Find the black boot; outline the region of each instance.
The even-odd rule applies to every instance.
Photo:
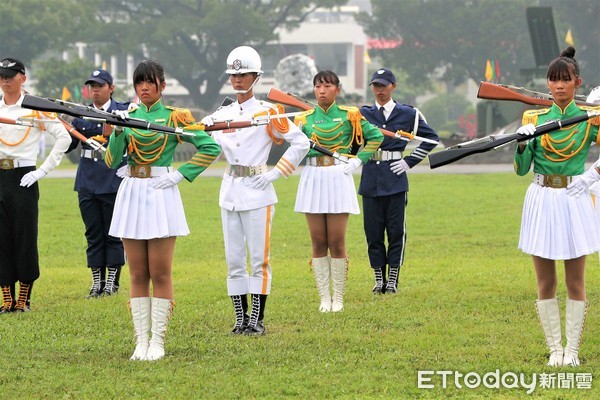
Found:
[[[375,285],[372,290],[373,293],[378,294],[383,294],[385,290],[385,286],[386,284],[384,279],[385,273],[385,267],[383,268],[373,268],[374,273],[375,277]]]
[[[252,294],[252,311],[248,325],[244,332],[245,335],[250,335],[254,336],[259,335],[265,335],[265,329],[263,321],[264,319],[264,311],[267,299],[267,295],[257,294]]]
[[[6,285],[0,286],[2,293],[2,305],[0,308],[0,314],[7,313],[14,311],[15,303],[15,284]]]
[[[91,268],[92,275],[93,279],[93,283],[88,296],[86,298],[88,299],[100,297],[103,295],[103,288],[102,277],[104,269],[103,267],[98,267],[94,268]]]
[[[246,294],[242,295],[237,295],[231,296],[233,302],[236,319],[236,322],[232,331],[230,332],[233,334],[242,334],[248,325],[249,318],[247,314],[248,305],[247,296]]]
[[[119,278],[120,274],[121,266],[116,266],[112,267],[108,267],[108,276],[103,291],[106,296],[109,296],[113,294],[117,294],[119,286]]]
[[[390,266],[389,273],[389,278],[385,288],[385,293],[397,293],[397,287],[400,267],[398,266]]]
[[[28,283],[20,282],[19,287],[19,294],[14,310],[16,312],[27,312],[31,311],[30,302],[31,293],[33,284],[33,281]]]

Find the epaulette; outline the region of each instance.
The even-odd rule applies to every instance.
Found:
[[[177,125],[181,124],[185,125],[189,125],[195,122],[195,119],[189,109],[181,108],[170,106],[166,106],[164,107],[172,111],[171,116],[171,120]]]
[[[340,104],[339,108],[342,110],[347,111],[347,119],[352,121],[357,119],[364,118],[360,112],[359,108],[355,106],[341,106]],[[360,116],[360,118],[357,117]]]
[[[294,124],[298,125],[298,122],[302,122],[302,125],[305,126],[306,124],[306,117],[314,113],[314,109],[310,109],[294,117]]]
[[[532,124],[537,125],[538,116],[547,114],[550,110],[550,108],[545,108],[543,109],[538,109],[528,110],[524,112],[522,119],[522,125],[528,124]]]
[[[594,106],[580,105],[582,106],[579,106],[580,109],[586,111],[593,111],[600,112],[600,105]],[[589,120],[589,124],[593,126],[600,126],[600,116],[599,116],[592,118]]]

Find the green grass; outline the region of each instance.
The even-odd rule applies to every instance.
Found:
[[[114,297],[86,301],[91,276],[85,265],[85,238],[71,179],[46,179],[41,181],[39,249],[42,273],[34,288],[31,313],[0,317],[0,399],[172,399],[295,398],[299,399],[446,398],[597,398],[599,391],[594,381],[591,390],[537,388],[530,396],[522,389],[456,388],[452,379],[446,389],[441,388],[441,377],[433,377],[434,389],[417,389],[418,370],[477,372],[480,376],[493,371],[524,373],[529,381],[533,373],[582,372],[594,374],[600,366],[599,268],[597,255],[589,256],[587,285],[590,308],[581,352],[582,366],[578,369],[546,367],[547,353],[534,305],[536,286],[531,259],[517,249],[522,202],[530,179],[508,174],[452,175],[412,175],[409,198],[407,251],[397,295],[375,296],[371,293],[373,279],[367,258],[361,216],[351,216],[347,240],[350,265],[344,313],[318,313],[318,296],[309,266],[310,240],[303,215],[292,212],[298,176],[276,182],[279,199],[274,222],[272,245],[273,286],[266,310],[267,336],[256,338],[230,336],[234,313],[226,291],[226,276],[218,200],[219,178],[199,178],[192,184],[180,184],[191,235],[178,239],[174,264],[176,306],[166,338],[167,357],[157,362],[129,362],[134,346],[133,331],[128,308],[128,269],[123,270],[121,293]],[[561,265],[559,293],[564,311],[564,272]]]

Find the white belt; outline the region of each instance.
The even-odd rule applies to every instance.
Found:
[[[82,149],[81,152],[81,157],[82,157],[95,160],[95,161],[99,159],[103,159],[103,154],[101,151],[89,149]]]
[[[575,177],[574,176],[560,175],[557,174],[547,175],[536,173],[534,173],[533,178],[533,182],[541,186],[545,187],[556,188],[554,189],[566,188],[568,184],[570,184]]]
[[[228,165],[225,173],[235,177],[248,177],[261,174],[268,172],[268,168],[267,164],[263,164],[255,166],[232,165]]]
[[[399,160],[403,158],[403,155],[401,151],[389,151],[379,150],[373,154],[371,158],[372,160],[377,161],[384,161]]]
[[[35,167],[36,165],[36,161],[34,160],[20,159],[0,159],[0,169],[11,169],[25,167]]]
[[[141,165],[137,165],[133,166],[129,165],[127,168],[127,176],[137,178],[148,178],[161,176],[173,171],[174,171],[174,167],[164,167]]]

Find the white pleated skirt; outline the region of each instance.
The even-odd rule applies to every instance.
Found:
[[[296,198],[294,211],[301,213],[330,214],[346,213],[353,214],[360,214],[355,185],[352,174],[346,175],[343,171],[343,165],[335,165],[326,167],[305,166],[302,172]]]
[[[600,232],[597,213],[591,196],[586,193],[578,197],[568,195],[566,189],[555,189],[544,187],[532,182],[527,191],[523,208],[519,244],[519,248],[525,253],[553,260],[566,260],[597,252],[600,248]]]
[[[156,189],[152,186],[158,178],[142,178],[125,177],[119,187],[109,233],[112,236],[120,238],[144,240],[189,235],[189,231],[180,194],[177,185],[164,189]]]

